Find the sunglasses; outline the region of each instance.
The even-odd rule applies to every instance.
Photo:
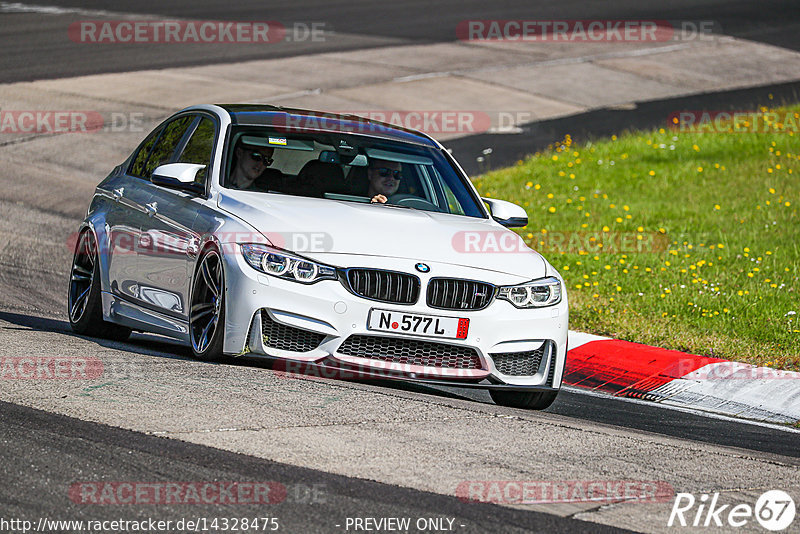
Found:
[[[374,169],[378,172],[380,177],[387,177],[391,175],[395,180],[400,180],[404,177],[402,171],[383,167]]]
[[[270,166],[274,161],[273,157],[265,156],[259,152],[255,151],[250,153],[250,158],[254,161],[258,162],[262,162],[264,166]]]

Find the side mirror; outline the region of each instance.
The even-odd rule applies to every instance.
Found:
[[[508,228],[523,227],[528,224],[528,219],[527,212],[521,207],[511,202],[489,198],[481,198],[489,207],[493,219],[503,226]]]
[[[205,165],[186,163],[172,163],[159,166],[152,172],[151,181],[153,184],[173,189],[181,190],[200,195],[205,194],[205,187],[195,181],[197,173],[206,167]]]

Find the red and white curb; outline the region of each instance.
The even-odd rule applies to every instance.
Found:
[[[772,369],[664,349],[577,332],[570,331],[564,384],[608,393],[615,396],[628,397],[748,419],[776,423],[797,423],[800,419],[800,373]]]

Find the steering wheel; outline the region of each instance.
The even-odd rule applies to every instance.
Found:
[[[442,210],[437,206],[429,201],[414,195],[406,194],[395,194],[387,198],[387,204],[392,204],[428,211],[441,212]]]

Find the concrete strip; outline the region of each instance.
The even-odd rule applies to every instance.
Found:
[[[612,69],[593,63],[580,63],[540,66],[519,66],[504,70],[502,76],[498,77],[496,72],[480,71],[467,76],[477,79],[551,98],[555,98],[586,108],[604,107],[634,102],[645,97],[649,99],[664,98],[694,92],[691,87],[675,85],[649,79],[639,75]],[[593,80],[590,84],[580,82],[580,80]],[[602,87],[603,91],[598,91],[598,87]]]
[[[727,37],[716,37],[704,41],[653,43],[443,43],[428,45],[403,45],[347,52],[334,52],[297,57],[117,74],[107,74],[6,85],[0,88],[5,109],[55,109],[70,105],[103,113],[161,110],[160,117],[193,103],[251,101],[338,111],[366,112],[384,110],[427,111],[464,111],[489,114],[492,132],[533,121],[570,115],[589,109],[621,105],[724,88],[754,86],[796,79],[800,66],[800,53]],[[429,132],[443,140],[475,134],[468,128],[451,130]]]
[[[565,383],[618,396],[628,396],[665,404],[747,419],[777,423],[800,423],[800,373],[753,366],[754,365],[708,358],[626,342],[622,342],[599,336],[569,331],[569,350]],[[620,356],[623,352],[630,365],[621,364]],[[591,342],[591,348],[584,347]]]
[[[779,83],[798,79],[797,73],[800,69],[800,53],[773,46],[734,39],[724,39],[710,43],[704,54],[695,49],[677,50],[668,54],[648,57],[644,56],[628,58],[613,58],[597,61],[600,65],[631,73],[664,83],[677,84],[692,88],[699,92],[731,89]]]

